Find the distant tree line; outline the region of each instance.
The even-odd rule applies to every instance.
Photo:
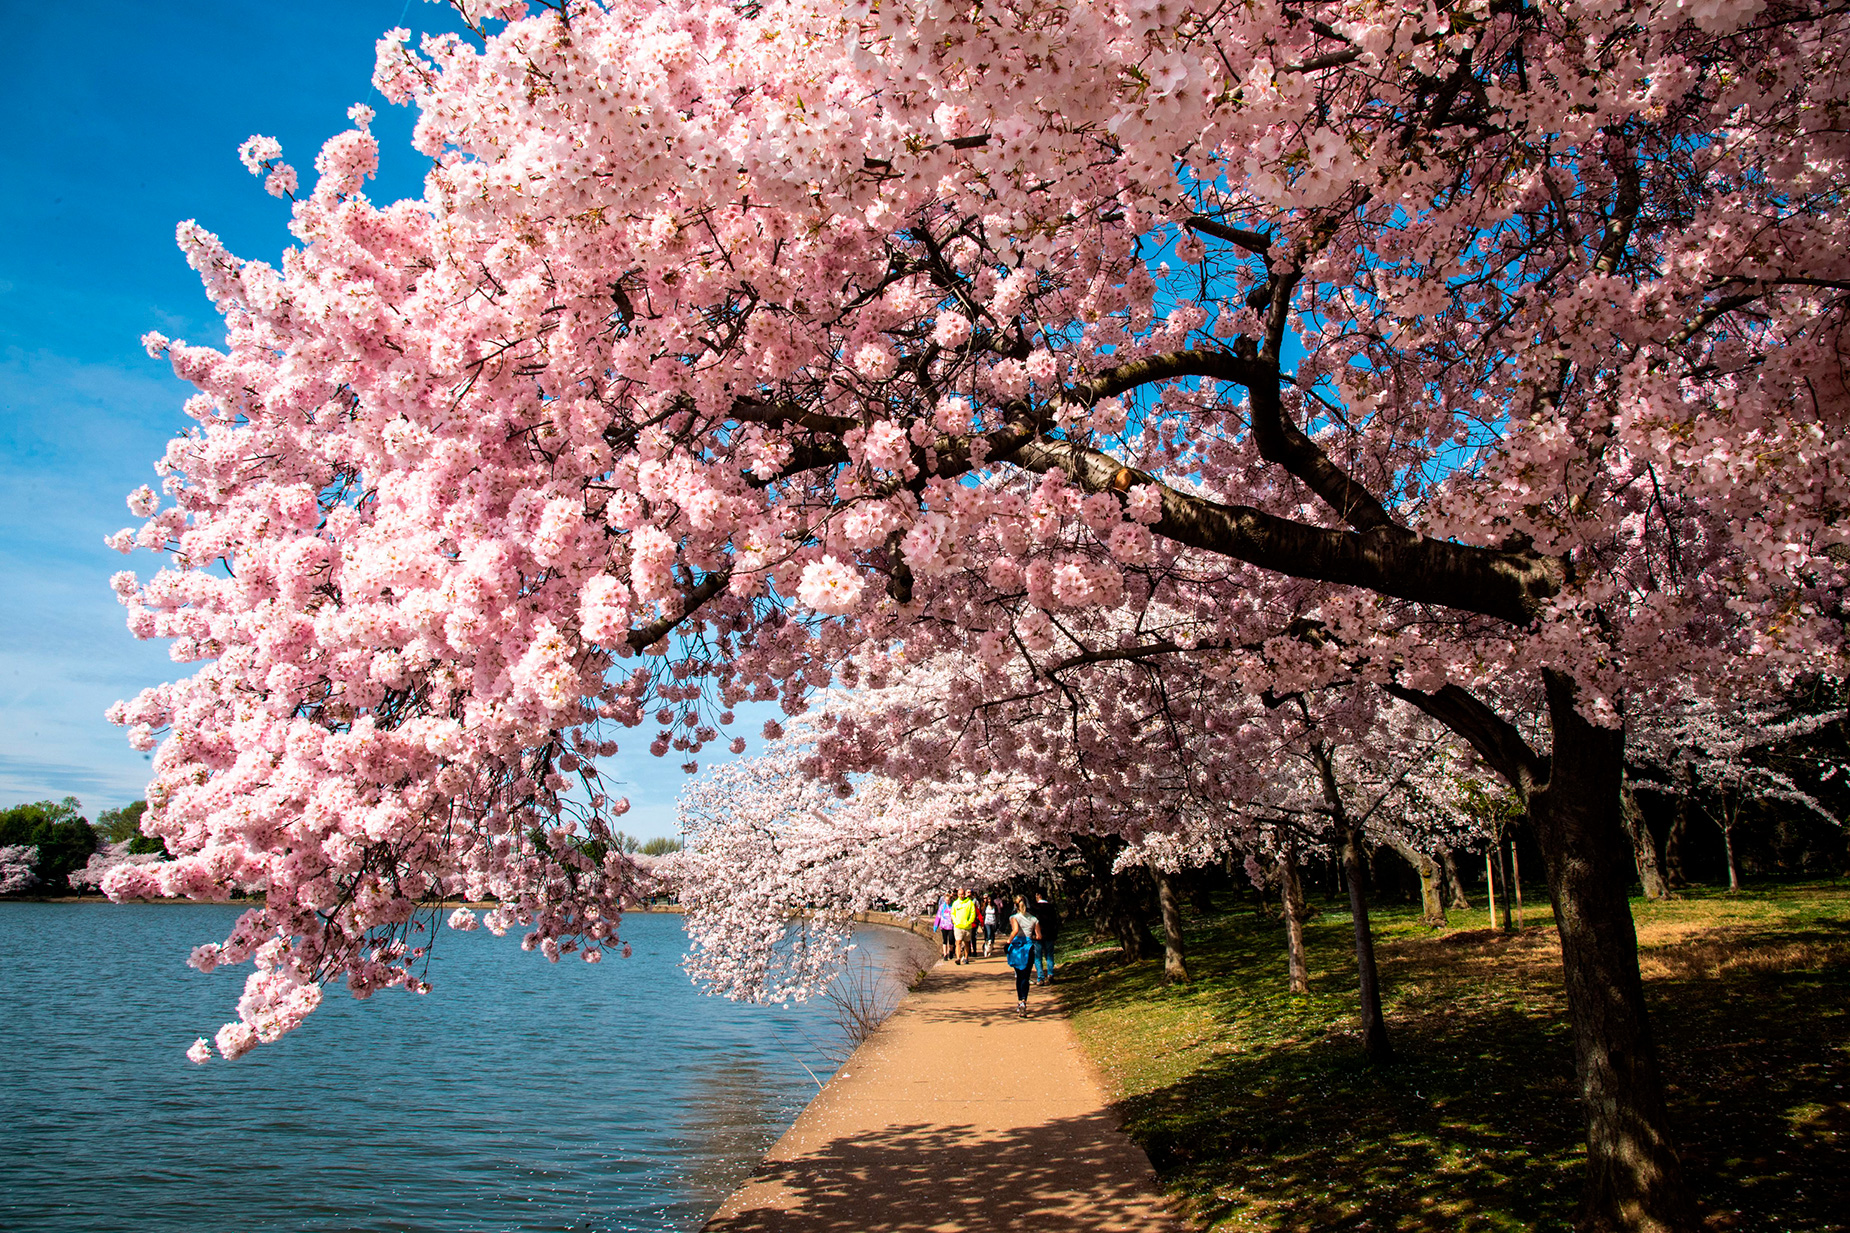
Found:
[[[99,814],[94,825],[83,815],[81,801],[73,795],[59,801],[47,800],[20,804],[0,811],[0,894],[27,894],[37,896],[60,896],[72,893],[71,875],[88,864],[92,855],[108,845],[126,845],[126,853],[136,855],[165,852],[162,841],[140,834],[139,823],[148,806],[143,799]]]

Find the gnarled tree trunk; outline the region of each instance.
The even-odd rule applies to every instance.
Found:
[[[1587,1189],[1578,1226],[1582,1233],[1683,1233],[1696,1227],[1671,1138],[1658,1062],[1646,1011],[1627,892],[1632,858],[1622,819],[1623,733],[1591,724],[1576,709],[1572,680],[1550,671],[1547,686],[1554,741],[1547,785],[1531,794],[1530,815],[1543,848],[1557,920],[1578,1075],[1588,1117]]]
[[[1166,982],[1189,983],[1190,977],[1186,964],[1185,944],[1182,928],[1180,904],[1172,879],[1153,862],[1146,862],[1146,867],[1156,888],[1163,930],[1163,941]]]
[[[1645,898],[1651,900],[1662,900],[1670,897],[1670,889],[1658,860],[1655,843],[1630,782],[1625,781],[1622,788],[1622,820],[1633,849],[1635,863]]]
[[[1450,849],[1441,849],[1440,856],[1448,888],[1449,904],[1450,909],[1465,911],[1470,910],[1473,906],[1467,895],[1458,869]]]
[[[1431,927],[1444,927],[1446,923],[1445,907],[1441,891],[1442,867],[1429,855],[1416,849],[1408,841],[1396,839],[1389,842],[1395,851],[1410,865],[1419,877],[1423,923]]]

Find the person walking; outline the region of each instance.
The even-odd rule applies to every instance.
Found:
[[[1030,910],[1039,923],[1039,929],[1033,949],[1037,972],[1037,984],[1044,985],[1052,981],[1054,966],[1054,950],[1060,923],[1058,912],[1044,893],[1038,893]]]
[[[955,941],[956,963],[967,964],[973,959],[974,931],[978,916],[978,907],[968,887],[958,889],[951,907]]]
[[[1018,1003],[1018,1016],[1027,1017],[1027,1000],[1031,971],[1034,964],[1034,952],[1040,932],[1039,920],[1032,914],[1025,898],[1018,895],[1015,900],[1016,912],[1010,919],[1010,931],[1005,948],[1008,965],[1014,970]]]
[[[993,896],[986,896],[983,905],[983,914],[982,925],[984,941],[983,958],[991,958],[998,922],[997,899]]]
[[[934,927],[938,930],[941,941],[941,957],[947,961],[953,957],[954,928],[952,922],[952,911],[950,897],[941,894],[934,917]]]

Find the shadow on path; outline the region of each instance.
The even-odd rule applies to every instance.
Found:
[[[896,1125],[872,1138],[832,1140],[791,1161],[766,1161],[744,1191],[758,1206],[721,1214],[706,1226],[709,1233],[896,1233],[913,1230],[1040,1230],[1046,1233],[1146,1229],[1162,1218],[1147,1165],[1139,1169],[1113,1141],[1122,1138],[1109,1114],[1093,1113],[999,1132],[971,1125]]]

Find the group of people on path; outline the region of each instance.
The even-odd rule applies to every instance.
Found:
[[[1060,923],[1057,911],[1044,894],[1037,893],[1032,902],[1025,896],[1016,894],[1011,902],[1002,892],[990,892],[977,899],[970,887],[959,887],[940,897],[933,924],[940,932],[942,959],[962,965],[974,961],[977,929],[982,929],[982,958],[991,957],[1003,920],[1009,925],[1003,941],[1004,954],[1014,974],[1019,1016],[1026,1017],[1029,982],[1045,985],[1053,979],[1055,946]]]

